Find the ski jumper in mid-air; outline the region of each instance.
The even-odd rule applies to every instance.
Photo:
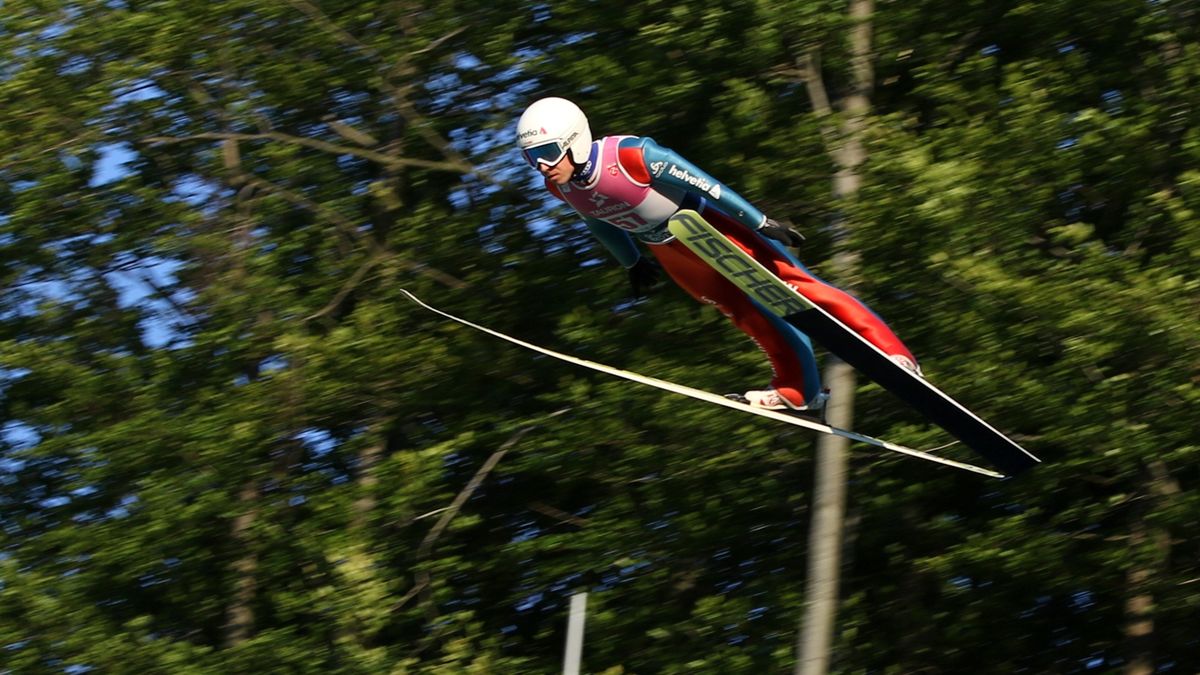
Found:
[[[777,410],[819,411],[826,403],[810,341],[792,325],[767,311],[671,235],[666,226],[669,218],[683,208],[697,211],[722,234],[813,303],[820,306],[907,369],[920,373],[914,355],[874,312],[852,296],[814,277],[784,246],[798,246],[803,236],[767,217],[741,196],[674,152],[643,136],[607,136],[593,141],[586,116],[573,102],[552,96],[530,104],[518,121],[517,142],[526,160],[544,176],[547,190],[579,212],[592,232],[628,271],[635,291],[654,282],[658,267],[642,256],[633,239],[644,242],[667,274],[695,299],[715,306],[764,350],[775,372],[768,388],[748,391],[742,397],[753,406]]]

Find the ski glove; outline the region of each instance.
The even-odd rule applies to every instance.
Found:
[[[759,233],[768,238],[790,247],[798,247],[805,241],[805,237],[789,225],[782,224],[770,218],[766,218],[763,223],[758,229]]]
[[[628,270],[629,279],[634,297],[643,297],[658,281],[662,269],[657,262],[642,255]]]

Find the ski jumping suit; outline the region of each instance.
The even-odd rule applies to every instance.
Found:
[[[610,136],[594,141],[587,164],[571,183],[560,186],[546,180],[547,189],[582,215],[590,230],[627,269],[636,263],[640,254],[630,235],[647,244],[664,269],[674,281],[697,300],[714,305],[765,351],[775,371],[770,385],[796,406],[814,398],[820,392],[820,379],[810,341],[800,331],[762,307],[678,241],[667,230],[667,220],[680,209],[696,209],[716,229],[815,304],[825,309],[888,355],[903,355],[916,362],[909,350],[875,313],[854,297],[814,277],[782,245],[755,232],[767,218],[743,198],[670,149],[663,148],[648,137]]]

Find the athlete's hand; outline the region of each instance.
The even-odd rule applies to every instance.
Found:
[[[657,262],[642,255],[634,265],[628,268],[629,279],[634,297],[642,297],[658,282],[661,272],[661,268]]]
[[[804,243],[805,237],[800,233],[789,225],[782,224],[770,218],[766,218],[762,226],[759,227],[758,232],[768,238],[779,242],[790,247],[798,247]]]

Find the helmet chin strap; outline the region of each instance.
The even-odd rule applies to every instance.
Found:
[[[571,150],[567,150],[567,155],[575,168],[572,174],[572,180],[584,180],[590,177],[596,162],[596,157],[598,152],[599,144],[593,141],[589,154],[588,160],[584,163],[580,163],[576,161]]]

